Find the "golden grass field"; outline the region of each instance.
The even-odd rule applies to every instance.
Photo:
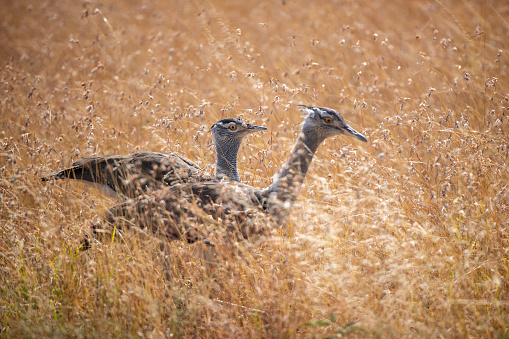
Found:
[[[509,61],[509,5],[503,0],[449,1],[217,1],[17,1],[2,4],[0,38],[0,337],[193,337],[216,338],[269,337],[337,337],[418,338],[509,337]],[[118,201],[76,181],[42,183],[38,178],[91,154],[128,154],[141,150],[181,153],[212,173],[215,156],[209,127],[222,117],[240,117],[270,130],[247,137],[238,160],[243,183],[265,188],[286,159],[299,132],[300,116],[298,103],[336,108],[351,126],[368,137],[368,144],[346,137],[327,140],[317,152],[296,205],[286,225],[264,237],[208,248],[202,245],[127,234],[124,239],[97,243],[87,252],[78,252],[79,241],[93,221]]]

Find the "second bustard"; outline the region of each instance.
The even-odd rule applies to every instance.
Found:
[[[353,137],[366,143],[366,138],[348,125],[338,111],[329,108],[305,106],[299,106],[306,116],[301,128],[301,132],[288,160],[269,187],[261,189],[238,183],[215,181],[176,185],[164,190],[160,190],[126,202],[111,209],[106,214],[107,228],[114,224],[118,228],[134,226],[161,234],[172,239],[182,239],[193,242],[199,239],[206,239],[214,229],[198,230],[194,225],[211,225],[206,215],[212,215],[218,222],[216,226],[226,227],[229,231],[233,231],[245,238],[254,233],[258,232],[268,224],[263,215],[272,215],[279,224],[283,223],[292,205],[303,182],[313,157],[319,146],[326,138],[342,134]]]
[[[180,183],[199,182],[213,179],[204,173],[200,167],[190,160],[176,153],[169,154],[154,152],[138,152],[130,155],[92,156],[83,158],[73,163],[72,167],[52,173],[41,180],[46,181],[64,179],[74,179],[83,181],[112,196],[127,198],[134,198],[148,191]],[[239,149],[245,135],[267,129],[264,127],[248,124],[239,119],[227,118],[216,122],[210,129],[213,136],[217,155],[216,168],[216,179],[226,179],[234,181],[241,181],[237,169],[237,158]]]

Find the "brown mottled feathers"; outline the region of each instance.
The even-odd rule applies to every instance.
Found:
[[[262,233],[266,227],[266,222],[258,222],[258,216],[267,216],[263,213],[256,213],[262,210],[258,195],[260,191],[244,184],[218,181],[208,181],[190,184],[177,184],[127,201],[112,208],[104,215],[104,219],[93,227],[93,233],[111,232],[113,226],[118,229],[122,230],[134,227],[173,239],[181,239],[191,243],[201,240],[210,245],[214,240],[226,234],[230,236],[235,235],[238,239],[247,238],[254,234]]]
[[[73,163],[71,167],[51,174],[41,179],[45,181],[67,178],[81,180],[99,185],[103,185],[108,189],[130,199],[151,190],[178,183],[194,182],[211,179],[194,163],[188,159],[177,154],[168,154],[153,152],[138,152],[130,155],[96,156],[85,157]]]

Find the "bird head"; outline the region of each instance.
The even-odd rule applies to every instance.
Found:
[[[249,124],[239,119],[233,118],[226,118],[228,119],[223,119],[217,122],[210,128],[216,141],[239,141],[245,136],[249,134],[267,129],[266,127],[258,126]]]
[[[341,114],[337,111],[330,108],[299,105],[298,107],[304,114],[305,119],[302,125],[302,132],[305,134],[312,131],[315,133],[319,141],[322,141],[329,137],[342,134],[353,137],[362,141],[367,142],[367,140],[363,135],[356,131],[345,122]]]

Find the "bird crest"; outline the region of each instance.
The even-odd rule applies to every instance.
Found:
[[[310,114],[314,113],[313,107],[312,107],[305,105],[298,105],[299,110],[301,110],[302,114],[301,113],[301,118],[307,118]]]

